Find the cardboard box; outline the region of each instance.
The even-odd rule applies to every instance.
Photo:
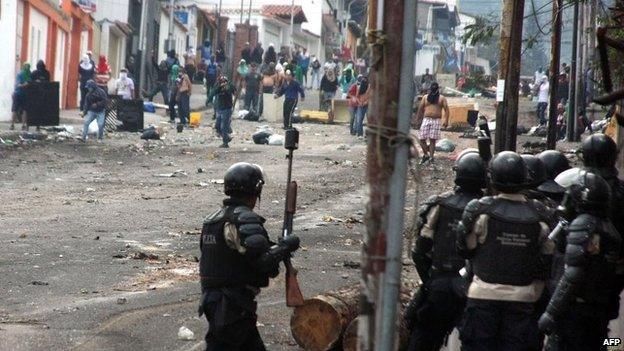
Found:
[[[350,115],[348,107],[348,100],[344,99],[332,99],[332,109],[334,116],[334,123],[348,124],[350,120]]]
[[[279,123],[283,122],[283,108],[284,98],[283,96],[277,99],[275,99],[273,94],[264,93],[262,97],[263,99],[263,113],[262,118],[268,122],[272,122]]]

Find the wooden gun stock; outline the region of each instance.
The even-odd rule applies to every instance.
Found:
[[[293,267],[290,259],[289,258],[283,261],[286,268],[285,285],[286,283],[286,305],[289,307],[293,307],[302,306],[304,303],[304,299],[300,289],[297,277],[298,271]]]
[[[286,208],[287,213],[293,215],[296,211],[297,187],[297,185],[296,181],[291,181],[288,185],[287,191],[288,191],[287,207]]]

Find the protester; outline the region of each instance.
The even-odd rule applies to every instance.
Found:
[[[36,70],[34,70],[31,74],[31,78],[33,82],[50,82],[50,74],[48,70],[46,68],[45,64],[43,60],[39,60],[36,65]]]
[[[271,43],[268,48],[265,54],[264,55],[264,63],[266,64],[275,63],[279,62],[277,60],[277,54],[275,50],[274,45]]]
[[[171,49],[172,50],[167,51],[166,64],[167,62],[168,71],[169,75],[171,75],[173,66],[176,65],[180,68],[180,63],[177,57],[175,50]]]
[[[422,75],[420,80],[421,86],[421,93],[424,92],[428,92],[431,87],[432,83],[434,83],[434,78],[430,73],[429,68],[425,68],[425,74]]]
[[[176,80],[177,86],[177,98],[179,113],[180,124],[185,125],[189,124],[190,116],[190,97],[192,93],[192,84],[190,78],[184,69],[180,69],[178,77]]]
[[[563,104],[559,103],[557,107],[557,134],[558,140],[562,140],[565,139],[566,133],[566,125],[567,123],[565,113],[565,108]]]
[[[550,88],[547,76],[542,76],[541,81],[538,88],[538,96],[537,115],[539,122],[541,126],[545,125],[547,121],[546,112],[549,100],[549,88]]]
[[[275,86],[277,79],[277,73],[275,67],[275,63],[271,62],[262,72],[262,94],[273,94]],[[259,116],[262,116],[263,112],[264,103],[263,102],[263,96],[261,95],[259,99]]]
[[[244,47],[241,52],[241,59],[248,63],[251,63],[252,61],[251,53],[252,53],[251,49],[250,44],[249,42],[246,42]]]
[[[364,76],[361,82],[357,88],[357,104],[356,121],[354,129],[356,133],[359,138],[363,138],[364,134],[363,130],[363,126],[367,111],[368,111],[368,103],[370,96],[371,92],[371,88],[369,85],[368,78]]]
[[[257,68],[256,63],[251,63],[248,74],[245,76],[244,81],[245,96],[244,97],[244,109],[250,112],[258,113],[258,101],[261,89],[262,76],[257,72]]]
[[[176,101],[178,90],[177,80],[179,75],[180,67],[175,63],[171,68],[169,76],[169,88],[170,86],[169,103],[170,123],[175,123],[176,113],[175,107],[176,105]]]
[[[294,57],[285,69],[290,71],[292,72],[295,79],[299,84],[303,86],[303,82],[304,78],[302,67],[299,65],[299,61],[296,59]]]
[[[338,80],[337,80],[333,69],[327,68],[320,83],[321,97],[320,109],[324,111],[329,111],[331,108],[331,101],[335,96],[338,89]]]
[[[226,57],[225,53],[224,44],[223,42],[220,42],[217,50],[215,56],[218,64],[222,65],[226,61]]]
[[[216,62],[216,57],[212,56],[208,63],[206,67],[206,85],[207,97],[211,94],[211,90],[212,90],[215,84],[217,79],[218,69]],[[206,106],[212,102],[207,98],[206,104]]]
[[[567,74],[563,73],[559,75],[559,76],[557,84],[557,101],[565,105],[567,102],[569,95],[569,80],[567,76]]]
[[[355,130],[356,122],[356,116],[358,108],[358,100],[357,95],[358,87],[363,77],[359,75],[356,84],[352,85],[347,94],[348,108],[350,116],[350,120],[349,124],[350,128],[350,135],[356,135],[356,128]]]
[[[539,85],[542,81],[545,74],[544,71],[545,70],[541,67],[540,66],[536,72],[535,71],[534,78],[534,83],[535,85]]]
[[[83,110],[86,114],[82,132],[82,140],[86,142],[89,125],[95,120],[97,120],[98,130],[98,142],[101,142],[103,138],[105,125],[105,108],[107,104],[107,93],[100,87],[92,79],[86,82],[85,86],[87,90],[87,94],[85,98],[85,106]]]
[[[315,89],[313,90],[318,90],[320,86],[320,73],[321,65],[318,59],[313,55],[312,57],[312,61],[310,66],[312,70],[311,75],[311,83],[310,88]]]
[[[264,48],[263,50],[262,45],[259,41],[255,46],[251,54],[251,62],[256,63],[258,66],[262,64],[263,60]]]
[[[284,66],[280,63],[277,63],[275,67],[276,69],[276,74],[275,79],[276,77],[275,86],[275,90],[279,89],[283,84],[285,80],[285,76],[284,72],[285,72]]]
[[[14,123],[18,121],[22,123],[22,130],[28,130],[28,118],[26,110],[26,105],[27,105],[25,88],[32,82],[31,73],[31,67],[29,63],[23,63],[21,71],[17,74],[14,91],[12,97],[12,120],[10,128],[11,130],[15,129]]]
[[[210,40],[205,40],[203,45],[201,49],[201,61],[205,62],[210,61],[214,62],[214,60],[212,52],[212,45]]]
[[[231,131],[231,117],[234,104],[234,98],[237,94],[237,90],[228,80],[224,75],[220,76],[217,84],[213,90],[209,99],[216,96],[217,119],[215,128],[217,132],[222,138],[223,143],[219,146],[222,148],[228,148],[232,138],[230,137]]]
[[[303,48],[303,50],[300,56],[299,60],[303,79],[303,80],[299,82],[305,87],[309,86],[308,85],[308,78],[307,80],[309,65],[310,67],[310,56],[307,52],[307,48]]]
[[[95,73],[95,66],[89,58],[89,56],[85,54],[82,59],[79,65],[78,71],[80,83],[80,109],[82,110],[84,107],[84,98],[87,94],[86,83],[89,79],[90,80],[94,79]]]
[[[104,55],[100,55],[98,63],[96,70],[95,80],[96,84],[106,91],[108,91],[107,85],[111,78],[111,70],[106,58]]]
[[[346,68],[343,71],[343,73],[339,81],[341,89],[342,95],[343,93],[342,99],[346,98],[347,93],[351,85],[355,84],[356,80],[353,69],[351,64],[348,64]]]
[[[89,60],[94,67],[95,65],[95,61],[93,59],[93,54],[91,50],[87,50],[86,52],[86,56],[87,55]]]
[[[276,99],[284,94],[285,98],[283,108],[283,128],[286,129],[290,126],[291,122],[291,117],[297,105],[298,101],[298,97],[301,96],[301,101],[304,101],[305,97],[305,93],[300,84],[297,80],[295,80],[291,71],[286,71],[285,75],[286,79],[284,83],[280,88],[275,95]]]
[[[168,69],[166,61],[162,60],[159,64],[156,64],[154,57],[152,64],[156,72],[156,81],[153,88],[151,92],[144,92],[145,97],[151,102],[156,94],[159,92],[162,94],[165,106],[169,104],[169,98],[168,75]]]
[[[119,77],[115,84],[116,94],[120,96],[124,100],[130,100],[134,99],[134,83],[132,79],[128,75],[128,71],[126,68],[122,68],[120,72]]]
[[[247,64],[248,61],[244,60],[246,59],[241,59],[237,68],[238,78],[236,84],[238,88],[242,87],[243,83],[245,77],[249,71],[249,67]]]
[[[423,151],[423,155],[420,164],[423,164],[427,162],[434,163],[435,144],[440,137],[440,127],[447,127],[450,116],[449,108],[446,98],[440,94],[438,82],[431,83],[430,92],[422,97],[417,113],[417,118],[418,122],[422,121],[419,132],[419,141]],[[444,122],[441,123],[443,115],[444,111]],[[426,143],[429,139],[429,145]]]
[[[195,55],[191,54],[187,54],[186,56],[185,54],[185,61],[184,70],[185,72],[188,76],[191,81],[191,83],[194,79],[196,71],[197,71],[195,59]]]

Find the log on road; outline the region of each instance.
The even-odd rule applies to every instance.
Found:
[[[290,322],[292,335],[295,340],[304,350],[315,351],[323,351],[338,349],[341,345],[343,350],[356,350],[357,336],[357,321],[360,293],[360,286],[356,285],[343,288],[337,291],[325,293],[305,301],[304,305],[294,309]],[[401,305],[400,314],[402,318],[402,313],[410,298],[412,288],[402,287],[400,297]],[[409,333],[401,317],[400,330],[400,345],[402,350],[408,343]]]

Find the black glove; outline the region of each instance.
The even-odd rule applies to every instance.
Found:
[[[555,331],[556,323],[555,319],[554,318],[550,313],[546,312],[542,314],[538,322],[538,326],[540,331],[541,331],[545,334],[550,335]]]
[[[295,251],[299,249],[300,245],[300,240],[297,236],[293,235],[291,235],[281,239],[278,244],[279,246],[284,248],[284,249],[290,253]]]

